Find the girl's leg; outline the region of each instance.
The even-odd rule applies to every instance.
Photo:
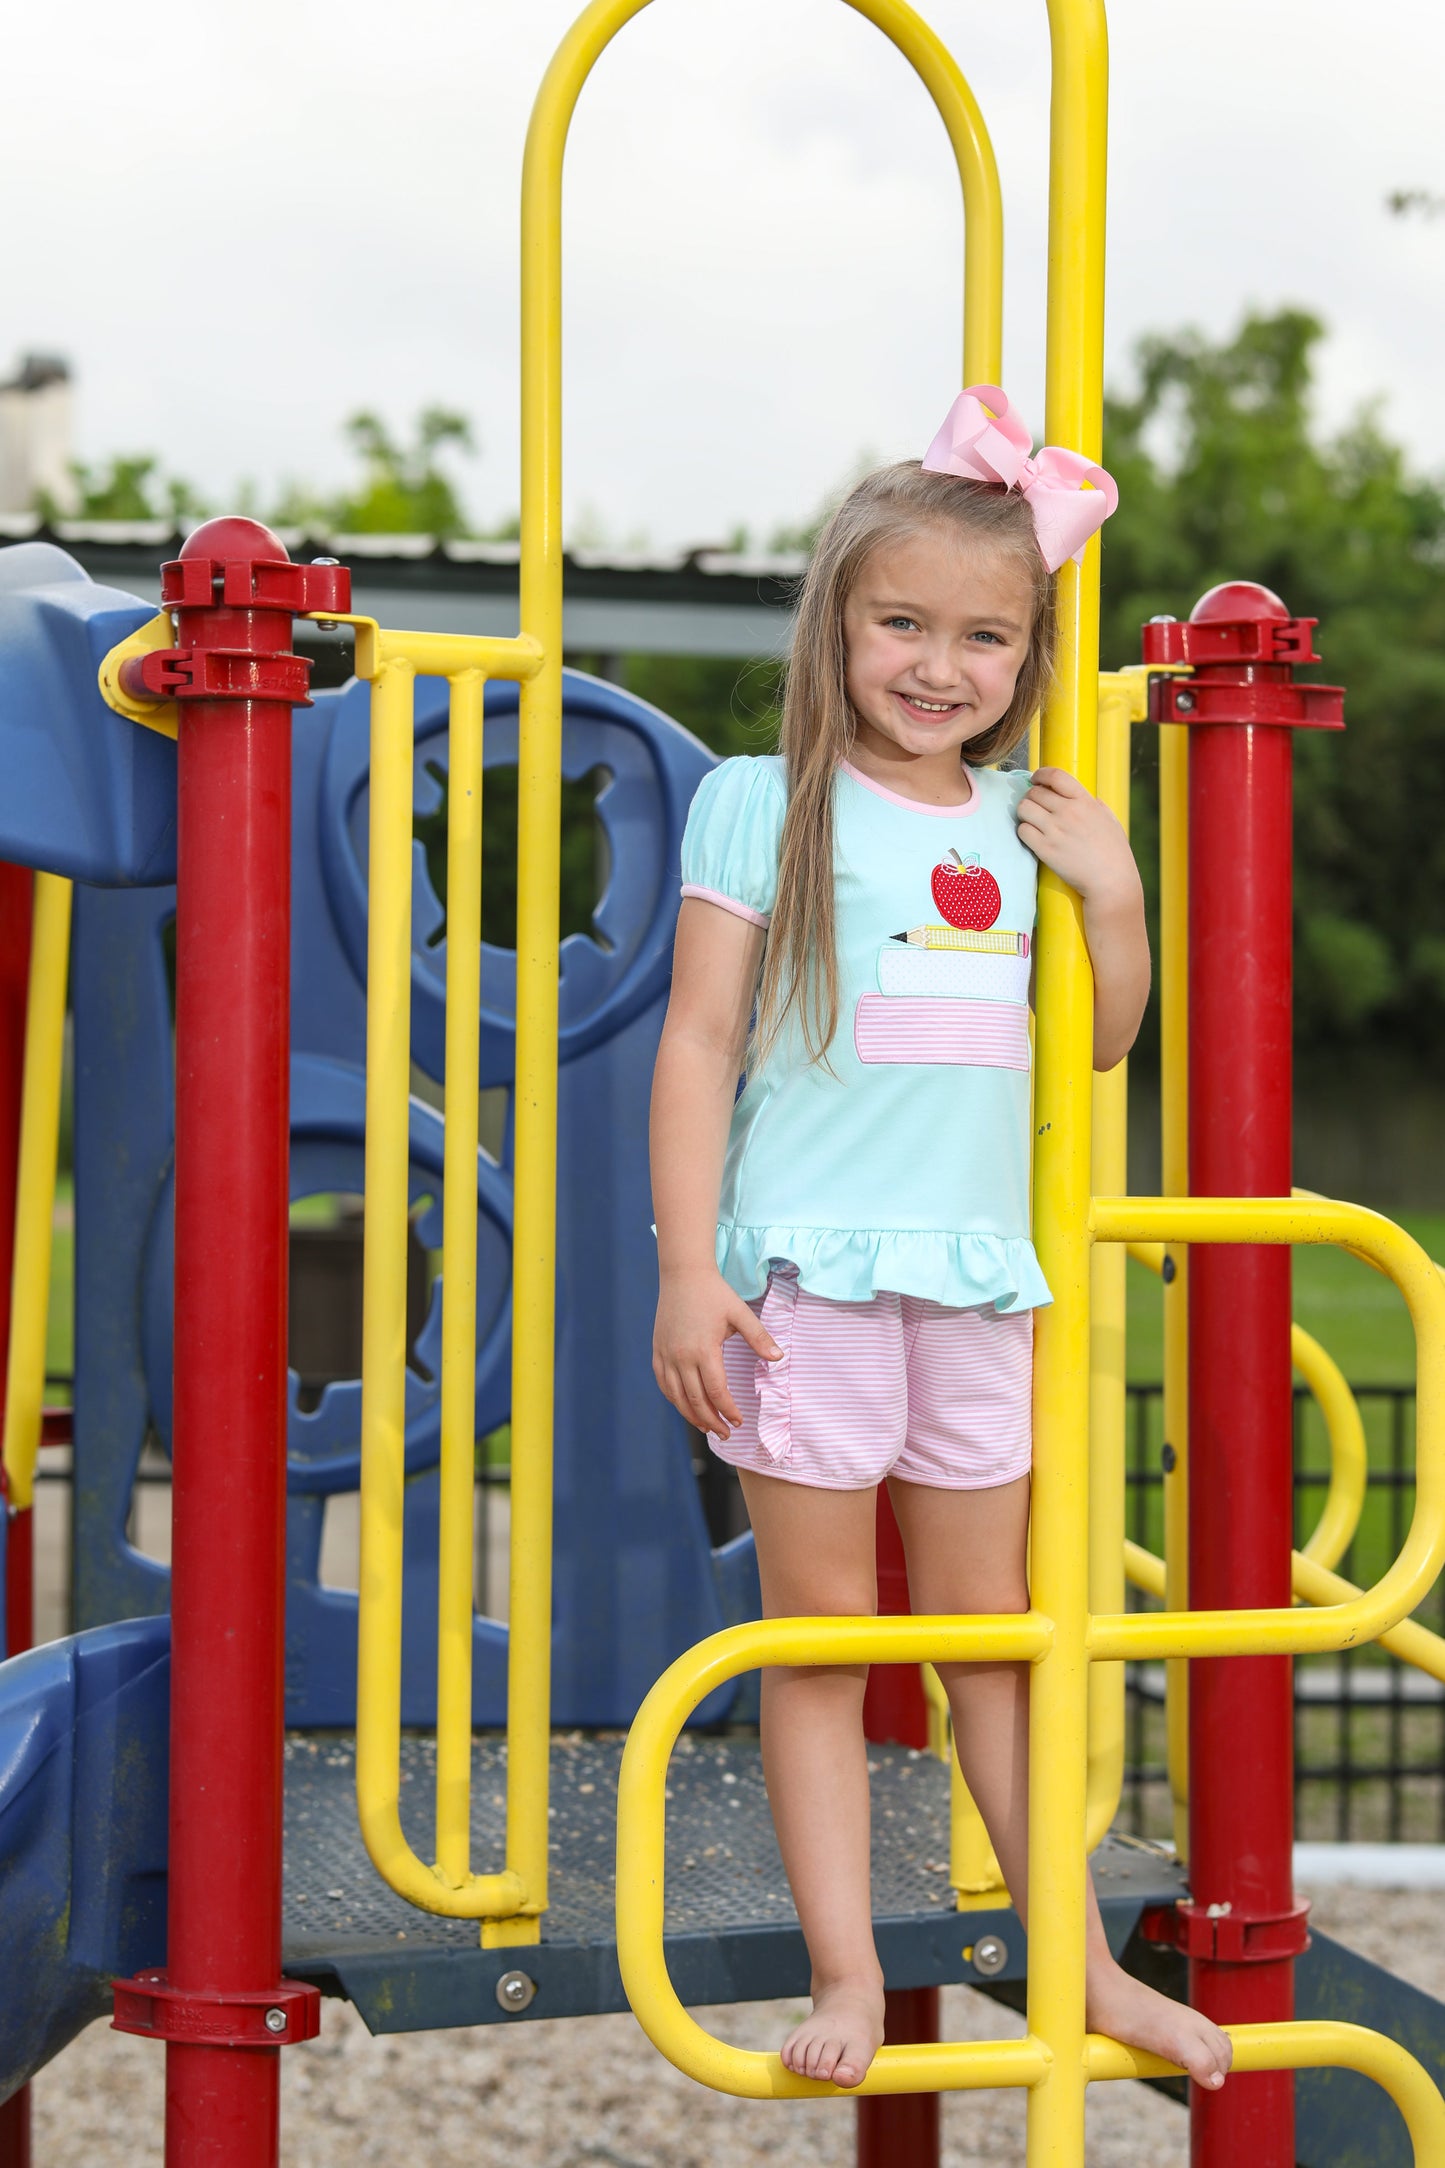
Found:
[[[1030,1485],[1027,1477],[989,1490],[945,1490],[890,1480],[890,1492],[906,1550],[911,1604],[915,1612],[954,1615],[1024,1612],[1029,1607],[1025,1569]],[[1019,1917],[1027,1929],[1028,1666],[979,1664],[938,1666],[950,1703],[959,1762],[986,1825]],[[1090,1875],[1087,1879],[1086,2008],[1089,2028],[1169,2058],[1207,2087],[1222,2085],[1233,2054],[1228,2038],[1203,2015],[1141,1984],[1118,1965],[1108,1948]]]
[[[883,2037],[883,1979],[872,1935],[868,1776],[861,1718],[866,1666],[769,1669],[762,1673],[761,1725],[764,1772],[781,1851],[811,1960],[813,2011],[782,2044],[782,2061],[797,2073],[851,2087],[861,2081]],[[870,1615],[876,1609],[874,1490],[826,1491],[740,1469],[741,1480],[756,1540],[765,1617]]]

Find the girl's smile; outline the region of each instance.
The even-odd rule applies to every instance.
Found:
[[[966,703],[960,702],[941,702],[934,700],[926,700],[895,689],[893,696],[910,716],[926,722],[931,720],[940,722],[958,713]]]

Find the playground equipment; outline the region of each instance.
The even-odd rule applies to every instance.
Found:
[[[1143,1847],[1105,1846],[1097,1867],[1107,1926],[1135,1962],[1167,1966],[1173,1921],[1211,1994],[1228,1917],[1263,1939],[1265,1984],[1281,1991],[1235,2037],[1239,2072],[1319,2070],[1292,2138],[1289,2080],[1244,2078],[1197,2112],[1198,2160],[1331,2163],[1330,2121],[1382,2164],[1404,2156],[1393,2111],[1340,2089],[1362,2072],[1400,2107],[1417,2162],[1445,2159],[1441,2014],[1321,1937],[1300,1960],[1280,1801],[1279,1677],[1289,1654],[1388,1635],[1439,1670],[1441,1644],[1405,1622],[1445,1559],[1444,1287],[1415,1243],[1359,1207],[1290,1196],[1287,1152],[1219,1196],[1230,1167],[1182,1164],[1185,1060],[1184,729],[1166,731],[1166,1196],[1124,1197],[1122,1077],[1091,1081],[1089,977],[1073,898],[1048,874],[1040,888],[1036,1237],[1057,1302],[1039,1321],[1033,1608],[1025,1618],[760,1621],[750,1541],[709,1545],[680,1421],[652,1389],[641,1101],[665,998],[681,820],[709,756],[652,709],[560,667],[560,204],[566,128],[589,67],[645,0],[595,0],[559,51],[538,98],[524,168],[522,631],[510,641],[398,632],[349,614],[345,568],[296,565],[252,522],[211,522],[167,570],[159,619],[41,545],[0,553],[0,856],[75,881],[77,1637],[0,1669],[0,1873],[19,1964],[0,1985],[0,2087],[16,2087],[99,2010],[116,1973],[116,2023],[167,2041],[171,2168],[275,2162],[278,2049],[315,2029],[317,1989],[348,1994],[378,2030],[484,2021],[632,2006],[665,2054],[721,2090],[777,2096],[827,2092],[705,2034],[684,2005],[798,1991],[806,1974],[788,1907],[721,1863],[676,1899],[690,1858],[772,1856],[755,1754],[741,1740],[676,1742],[685,1723],[747,1712],[743,1677],[765,1662],[1023,1659],[1034,1667],[1030,1868],[1041,1932],[1029,1951],[945,1768],[880,1748],[879,1816],[919,1799],[952,1857],[959,1911],[903,1859],[876,1892],[889,1985],[1027,1985],[1028,2036],[1002,2043],[889,2042],[864,2085],[875,2144],[894,2095],[1001,2084],[1028,2089],[1030,2168],[1082,2162],[1084,2085],[1160,2068],[1083,2030],[1082,1861],[1118,1802],[1124,1658],[1170,1662],[1177,1790],[1209,1824],[1190,1891],[1175,1863]],[[1259,1530],[1256,1580],[1214,1589],[1186,1544],[1183,1443],[1169,1489],[1163,1613],[1125,1612],[1121,1432],[1124,1245],[1166,1248],[1171,1442],[1183,1441],[1184,1250],[1226,1244],[1276,1289],[1257,1361],[1277,1400],[1291,1345],[1278,1265],[1293,1241],[1339,1241],[1393,1277],[1409,1302],[1420,1346],[1417,1512],[1401,1558],[1365,1593],[1331,1576],[1359,1503],[1337,1388],[1338,1483],[1291,1608],[1288,1528]],[[1104,40],[1097,0],[1054,0],[1048,433],[1097,454],[1101,404]],[[1211,704],[1201,774],[1239,750],[1274,763],[1277,798],[1250,835],[1277,847],[1293,647],[1243,607],[1150,635],[1155,721]],[[291,1195],[365,1195],[364,1377],[303,1408],[282,1362],[287,1178]],[[851,0],[906,55],[936,99],[958,162],[967,218],[964,379],[997,380],[1002,262],[997,177],[978,108],[952,59],[903,0]],[[1145,674],[1097,678],[1097,552],[1062,576],[1063,662],[1041,755],[1126,800],[1128,730],[1144,720]],[[1271,1847],[1257,1890],[1232,1887],[1240,1844],[1210,1787],[1215,1700],[1196,1686],[1191,1783],[1182,1746],[1185,1663],[1222,1657],[1274,1668],[1255,1755]],[[475,1443],[511,1415],[511,1629],[473,1615],[470,1542]],[[589,938],[557,939],[560,780],[601,770],[611,874]],[[479,939],[480,804],[487,769],[517,762],[521,803],[516,953]],[[123,1534],[139,1451],[152,1430],[174,1456],[174,1575],[141,1556]],[[292,615],[354,626],[357,681],[307,708]],[[37,1440],[34,1325],[16,1328],[5,1441],[18,1506]],[[359,1597],[320,1584],[323,1511],[361,1483]],[[49,1133],[58,969],[37,959],[31,1136]],[[408,1223],[443,1260],[425,1324],[407,1347]],[[447,791],[447,896],[434,895],[412,823]],[[478,1088],[508,1094],[501,1155],[478,1150]],[[628,1724],[629,1744],[549,1743],[550,1727]],[[356,1717],[357,1751],[309,1752],[306,1729]],[[32,1182],[18,1225],[35,1285],[44,1211]],[[445,1088],[444,1115],[408,1096],[413,1066]],[[1207,1874],[1239,1912],[1198,1920]],[[1275,1482],[1289,1422],[1256,1446]],[[1343,1991],[1384,2030],[1334,2021]],[[288,1894],[280,1896],[282,1780],[287,1784]],[[616,1924],[607,1874],[618,1782]],[[175,1055],[165,963],[175,918]],[[436,1725],[435,1758],[402,1728]]]

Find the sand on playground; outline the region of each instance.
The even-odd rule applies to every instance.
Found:
[[[321,2038],[283,2057],[283,2163],[292,2168],[471,2168],[763,2168],[852,2168],[854,2111],[847,2103],[741,2103],[707,2092],[659,2060],[629,2015],[502,2025],[451,2033],[371,2038],[349,2007],[327,2002]],[[34,2087],[35,2168],[161,2168],[163,2050],[97,2024],[40,2076]],[[1445,1998],[1445,1894],[1334,1887],[1315,1894],[1318,1925],[1430,1993]],[[1089,2168],[1187,2168],[1187,2118],[1173,2103],[1134,2085],[1095,2087],[1090,2099]],[[988,2094],[943,2099],[945,2168],[1005,2168],[1023,2161],[1023,2103],[1017,2096]],[[742,2045],[773,2046],[798,2006],[779,2002],[707,2012],[703,2022]],[[999,2036],[1019,2030],[1019,2021],[965,1988],[944,1997],[944,2029],[953,2037]]]

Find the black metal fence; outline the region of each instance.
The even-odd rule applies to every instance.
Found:
[[[1333,1655],[1301,1658],[1295,1665],[1296,1831],[1301,1840],[1445,1841],[1445,1687],[1375,1646]],[[1361,1586],[1376,1581],[1399,1551],[1414,1507],[1414,1387],[1367,1385],[1353,1387],[1365,1426],[1369,1461],[1365,1502],[1356,1536],[1337,1570]],[[1163,1665],[1128,1669],[1124,1826],[1140,1835],[1166,1837],[1173,1833],[1166,1760]],[[1162,1550],[1163,1418],[1161,1386],[1129,1387],[1128,1524],[1130,1536],[1156,1553]],[[1303,1543],[1318,1520],[1329,1478],[1328,1443],[1317,1407],[1303,1387],[1296,1389],[1294,1415],[1296,1542]],[[1414,1616],[1436,1632],[1445,1631],[1445,1585],[1438,1584]]]

